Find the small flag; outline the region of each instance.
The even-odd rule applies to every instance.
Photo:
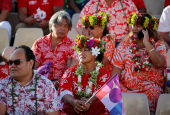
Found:
[[[50,71],[52,61],[51,63],[51,61],[45,64],[46,65],[41,66],[38,68],[37,69],[37,73],[38,73],[46,77],[47,79]]]
[[[118,74],[117,74],[109,80],[106,84],[102,86],[102,88],[95,94],[98,99],[105,105],[105,109],[106,107],[110,112],[111,115],[125,115],[125,113],[123,103],[121,92],[119,81]]]

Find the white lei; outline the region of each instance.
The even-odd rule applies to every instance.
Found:
[[[92,88],[91,90],[93,82],[89,81],[88,82],[89,85],[86,91],[86,95],[87,93],[89,95],[92,90]],[[82,91],[80,85],[81,87],[81,80],[82,76],[80,75],[78,75],[78,91]],[[99,71],[101,66],[103,65],[100,63],[98,63],[95,71]]]

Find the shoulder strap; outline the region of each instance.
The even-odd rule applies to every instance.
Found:
[[[96,15],[98,13],[98,9],[100,2],[100,0],[98,0],[96,11]]]
[[[126,19],[127,22],[127,18],[124,10],[122,1],[120,0],[121,8],[122,6],[123,13]],[[129,34],[129,25],[127,23],[128,32]]]

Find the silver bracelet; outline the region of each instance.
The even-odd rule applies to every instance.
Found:
[[[148,53],[152,52],[154,49],[153,47],[152,49],[148,51]]]

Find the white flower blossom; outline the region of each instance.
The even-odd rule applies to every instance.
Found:
[[[98,63],[98,67],[101,67],[102,65],[102,63]]]
[[[90,94],[91,90],[90,88],[87,88],[86,93],[89,94]]]
[[[37,70],[34,70],[34,73],[37,74]]]
[[[81,75],[78,75],[78,82],[81,82]]]
[[[130,49],[130,53],[131,52],[134,50]]]
[[[98,56],[99,53],[100,55],[100,48],[97,47],[93,48],[92,46],[92,51],[91,51],[93,56],[96,55],[94,56]]]
[[[100,67],[97,66],[96,69],[96,71],[99,71]]]
[[[18,97],[14,97],[14,100],[18,100]]]
[[[136,65],[139,65],[141,63],[137,62],[136,61]]]
[[[91,87],[92,86],[92,82],[87,82],[89,83],[89,87]]]
[[[81,91],[81,87],[78,87],[78,91]]]
[[[148,61],[144,61],[143,64],[149,64],[149,62]]]
[[[91,37],[90,40],[95,38],[93,37]]]

